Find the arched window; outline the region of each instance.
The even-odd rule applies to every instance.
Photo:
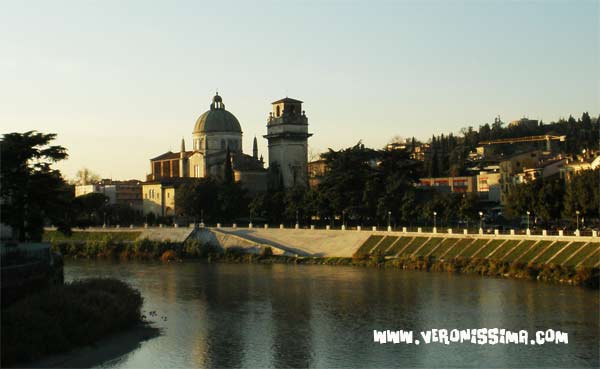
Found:
[[[279,117],[280,115],[280,106],[277,106],[276,109],[276,116]]]

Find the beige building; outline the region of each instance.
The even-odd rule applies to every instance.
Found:
[[[322,177],[326,174],[327,170],[327,165],[325,159],[318,159],[320,160],[313,161],[308,163],[308,174],[309,186],[312,188],[316,188],[321,181]]]
[[[430,187],[444,191],[455,193],[466,193],[475,192],[477,189],[476,182],[476,178],[473,176],[464,176],[460,177],[448,177],[426,178],[419,178],[419,185],[422,187]]]
[[[181,183],[181,181],[173,180],[165,180],[163,181],[143,183],[143,213],[146,214],[152,213],[158,216],[174,216],[176,211],[175,204],[175,193],[177,188]]]
[[[537,128],[539,124],[538,120],[532,120],[524,117],[518,120],[515,120],[509,123],[508,127],[521,127],[531,129]]]
[[[500,171],[501,196],[501,200],[504,201],[504,196],[507,194],[510,187],[515,184],[515,175],[522,172],[527,168],[533,168],[537,167],[542,158],[542,152],[538,150],[534,151],[531,151],[514,155],[504,160],[499,163]]]
[[[142,210],[142,182],[137,180],[115,181],[108,179],[104,179],[99,182],[94,184],[78,185],[75,186],[75,197],[82,196],[91,193],[100,193],[106,196],[109,204],[113,205],[117,204],[123,206],[130,207],[136,210]]]
[[[263,136],[268,140],[269,160],[269,174],[273,185],[282,184],[284,188],[299,186],[308,187],[308,138],[312,136],[308,131],[308,119],[302,108],[302,101],[296,100],[287,97],[272,103],[272,108],[267,121],[267,135]]]
[[[179,178],[203,178],[210,177],[222,179],[224,175],[227,152],[229,152],[235,179],[252,192],[266,191],[267,175],[262,158],[258,157],[257,141],[254,140],[253,156],[242,153],[242,132],[240,123],[234,115],[225,109],[222,97],[216,94],[213,99],[209,110],[205,112],[196,120],[192,134],[192,150],[187,152],[184,139],[182,139],[180,151],[175,153],[170,151],[150,159],[151,172],[147,177],[148,182],[153,182]]]
[[[531,168],[524,168],[522,172],[515,175],[515,183],[527,183],[532,182],[540,178],[546,178],[560,173],[562,167],[563,168],[567,161],[567,159],[557,158],[540,162],[537,167]]]
[[[567,160],[562,168],[560,168],[560,174],[562,178],[564,178],[568,181],[570,181],[573,175],[585,170],[594,170],[600,168],[600,156],[596,156],[593,160],[581,160],[573,161]]]
[[[481,200],[497,202],[501,200],[500,172],[496,171],[482,171],[476,176],[477,186],[477,191],[480,195]]]

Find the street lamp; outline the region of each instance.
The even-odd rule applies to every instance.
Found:
[[[436,220],[437,212],[435,211],[433,212],[434,222],[434,229],[438,228],[436,227],[437,223]]]
[[[576,210],[577,223],[577,227],[576,229],[578,232],[579,228],[579,219],[580,211],[578,210]]]
[[[299,212],[300,211],[296,210],[296,224],[298,227],[299,223]]]
[[[527,216],[527,229],[529,232],[530,226],[530,211],[528,211],[526,212]]]
[[[480,221],[480,227],[479,227],[481,231],[483,228],[483,212],[481,211],[479,211]]]
[[[107,224],[106,223],[106,207],[107,207],[109,202],[108,198],[106,198],[104,204],[104,213],[103,228],[106,228]]]
[[[343,210],[342,213],[342,227],[345,227],[345,210]]]
[[[390,229],[391,225],[391,211],[388,211],[388,229]]]

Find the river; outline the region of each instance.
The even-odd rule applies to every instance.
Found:
[[[210,264],[190,262],[168,264],[132,262],[75,261],[67,260],[65,270],[66,280],[102,276],[119,278],[139,289],[144,297],[144,311],[156,311],[156,317],[149,317],[162,332],[161,336],[142,342],[137,349],[100,365],[105,368],[240,367],[248,368],[269,367],[360,367],[599,367],[599,293],[583,288],[532,282],[435,273],[339,266],[293,265]],[[568,333],[568,344],[523,345],[508,344],[484,345],[465,343],[378,344],[374,342],[373,330],[412,330],[416,340],[422,331],[433,329],[466,329],[471,328],[502,328],[515,331],[526,330],[532,335],[538,330],[554,329]]]

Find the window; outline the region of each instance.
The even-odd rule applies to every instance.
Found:
[[[277,106],[276,109],[276,116],[279,117],[280,115],[280,106]]]

